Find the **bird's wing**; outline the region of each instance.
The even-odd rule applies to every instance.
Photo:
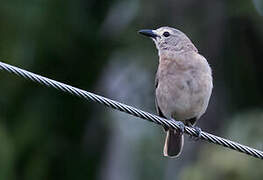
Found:
[[[155,104],[157,113],[160,117],[165,118],[166,118],[162,112],[159,106],[158,107],[158,102],[156,96],[155,97]],[[155,83],[155,90],[158,86],[158,74],[156,74]],[[164,127],[164,130],[166,131],[169,129],[166,127]]]
[[[159,107],[158,104],[157,99],[155,94],[155,103],[157,114],[162,117],[164,117],[164,116]],[[158,74],[157,72],[155,79],[155,91],[158,86]]]

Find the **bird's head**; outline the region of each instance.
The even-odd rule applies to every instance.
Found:
[[[161,27],[155,30],[145,29],[139,31],[140,34],[150,37],[155,43],[156,46],[159,51],[172,51],[179,52],[183,51],[192,50],[197,51],[196,47],[195,47],[191,41],[184,33],[179,30],[169,27]]]

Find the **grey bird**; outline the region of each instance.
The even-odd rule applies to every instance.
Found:
[[[197,49],[188,37],[182,32],[176,29],[169,27],[162,27],[155,30],[144,29],[139,31],[139,33],[149,37],[153,40],[158,50],[159,60],[159,64],[156,76],[155,85],[156,88],[155,93],[155,101],[157,112],[160,116],[169,119],[179,120],[181,129],[179,130],[175,130],[164,128],[167,133],[163,152],[165,156],[174,157],[178,157],[182,151],[184,140],[183,132],[184,128],[184,125],[195,127],[196,122],[205,112],[207,108],[212,91],[213,86],[211,69],[207,61],[203,56],[199,54]],[[199,132],[201,132],[200,128],[196,128]]]

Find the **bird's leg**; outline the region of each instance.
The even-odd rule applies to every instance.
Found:
[[[193,127],[197,133],[196,141],[197,139],[198,141],[201,137],[201,132],[202,132],[201,128],[195,126]]]
[[[196,141],[199,140],[201,137],[201,132],[202,132],[201,128],[198,127],[191,124],[192,123],[187,122],[187,124],[186,125],[190,127],[194,128],[197,134],[197,137],[190,136]]]
[[[180,134],[181,132],[183,135],[185,127],[185,126],[183,122],[174,120],[175,119],[170,119],[176,122],[177,124],[178,122]]]

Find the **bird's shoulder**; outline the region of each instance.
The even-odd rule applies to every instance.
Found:
[[[189,57],[188,55],[176,53],[168,52],[166,53],[160,54],[159,59],[159,63],[158,67],[157,74],[158,77],[162,76],[166,76],[168,74],[173,74],[176,72],[180,72],[185,70],[189,68],[191,68],[192,61]]]
[[[171,52],[160,54],[159,59],[159,64],[157,73],[159,76],[163,74],[172,73],[175,71],[185,71],[195,69],[211,74],[211,69],[207,61],[202,55],[197,52],[193,51],[189,51],[191,52],[179,53],[173,53]]]

